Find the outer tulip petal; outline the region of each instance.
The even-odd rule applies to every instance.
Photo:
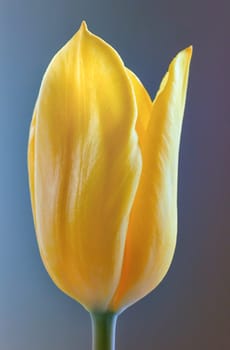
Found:
[[[187,86],[189,66],[191,57],[191,47],[178,54],[169,67],[169,71],[162,83],[152,107],[152,115],[148,125],[142,150],[143,162],[143,168],[141,177],[130,219],[126,244],[122,274],[119,286],[110,305],[110,309],[115,310],[124,308],[141,298],[155,288],[164,277],[170,265],[175,249],[177,226],[177,176],[179,145]]]
[[[141,170],[141,158],[135,126],[137,114],[133,90],[124,66],[118,54],[102,40],[90,33],[84,23],[79,31],[53,59],[45,74],[37,102],[37,119],[36,123],[34,164],[35,168],[34,199],[34,208],[36,219],[36,232],[42,258],[49,273],[59,288],[80,302],[88,309],[105,310],[117,287],[121,272],[128,221],[138,184]],[[29,153],[29,163],[34,161]]]

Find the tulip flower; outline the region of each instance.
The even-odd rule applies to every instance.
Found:
[[[180,52],[172,61],[153,102],[140,81],[124,64],[116,51],[100,38],[89,32],[84,21],[79,30],[73,37],[53,58],[45,73],[35,107],[30,130],[28,150],[28,163],[31,200],[37,240],[42,260],[51,278],[60,289],[79,302],[91,313],[94,326],[94,346],[96,350],[113,349],[113,327],[118,314],[153,290],[161,281],[169,269],[175,249],[177,228],[177,180],[179,145],[186,94],[189,68],[192,49],[190,47]]]

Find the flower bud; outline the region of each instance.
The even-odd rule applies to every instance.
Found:
[[[153,102],[137,77],[125,67],[117,52],[101,39],[89,32],[84,21],[80,29],[74,36],[54,57],[48,67],[43,79],[35,107],[30,130],[28,150],[28,162],[31,199],[37,239],[41,256],[47,271],[57,286],[67,294],[78,301],[89,310],[118,312],[140,299],[155,288],[165,275],[170,265],[175,250],[177,227],[177,180],[179,145],[186,94],[189,66],[191,57],[191,47],[181,51],[172,62],[167,73]]]

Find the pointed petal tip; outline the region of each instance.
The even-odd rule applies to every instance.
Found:
[[[190,58],[191,58],[193,51],[193,46],[191,45],[187,47],[178,52],[179,53],[175,56],[177,57],[185,55],[189,57]]]
[[[84,32],[88,30],[87,24],[85,20],[84,19],[81,23],[80,29],[83,33]]]
[[[175,64],[177,64],[181,65],[183,61],[185,63],[183,64],[188,64],[188,68],[189,66],[191,61],[193,50],[193,46],[191,45],[187,47],[178,52],[177,54],[171,62],[169,68],[169,72],[171,68],[172,69]]]
[[[192,56],[193,50],[193,46],[191,45],[185,49],[186,53],[190,56]]]

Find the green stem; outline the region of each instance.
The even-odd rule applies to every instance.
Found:
[[[114,350],[115,348],[115,332],[117,316],[115,313],[108,312],[104,313],[100,313],[94,312],[95,313],[91,313],[91,317],[93,332],[93,350]]]

